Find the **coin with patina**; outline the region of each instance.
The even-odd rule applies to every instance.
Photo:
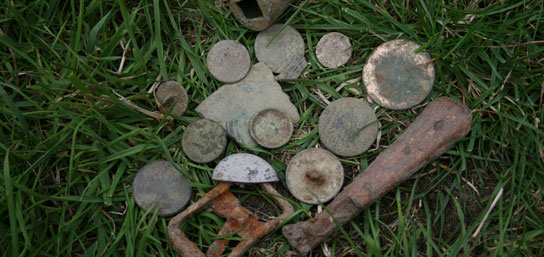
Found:
[[[191,198],[191,187],[185,178],[169,161],[161,160],[156,160],[142,167],[137,173],[133,182],[133,195],[138,206],[145,210],[153,207],[158,208],[158,214],[161,216],[168,216],[179,213]]]
[[[340,190],[343,184],[344,178],[344,172],[343,167],[335,155],[324,149],[313,148],[304,150],[293,157],[288,166],[286,172],[286,182],[289,190],[294,197],[303,202],[311,204],[317,204],[320,202],[326,202],[333,198]]]
[[[234,83],[243,79],[249,71],[251,65],[251,61],[249,53],[245,46],[238,42],[233,40],[223,40],[216,43],[212,48],[208,54],[206,63],[211,75],[219,81],[225,83]]]
[[[375,113],[368,103],[364,100],[351,97],[344,97],[333,102],[327,106],[320,116],[318,124],[318,131],[320,139],[324,146],[329,150],[338,155],[349,157],[358,155],[366,151],[373,143],[376,139],[378,128],[377,119]]]
[[[367,92],[372,99],[381,106],[389,109],[398,110],[406,109],[414,106],[424,100],[430,92],[433,86],[435,76],[434,67],[429,54],[424,52],[414,53],[421,46],[413,41],[399,40],[394,40],[383,43],[375,50],[368,59],[363,69],[363,80]]]
[[[188,97],[186,92],[182,85],[175,81],[166,81],[161,83],[155,91],[155,98],[158,105],[161,111],[165,113],[171,109],[170,115],[180,116],[183,115],[187,108],[188,104]]]
[[[347,63],[351,57],[352,53],[352,47],[349,38],[343,34],[338,32],[332,32],[324,35],[319,41],[316,47],[316,56],[319,62],[324,66],[330,68],[337,68]]]
[[[255,141],[260,145],[267,148],[277,148],[282,146],[288,142],[293,132],[293,126],[289,117],[284,113],[276,109],[266,109],[255,114],[250,122],[250,134]]]
[[[306,61],[304,57],[305,51],[304,41],[300,33],[290,26],[287,26],[281,31],[283,24],[275,24],[258,34],[255,41],[255,53],[258,60],[266,64],[275,73],[280,73],[282,79],[292,79],[297,78],[307,65]]]
[[[199,163],[208,163],[216,159],[224,152],[227,143],[226,132],[217,122],[207,119],[202,119],[195,121],[188,125],[183,134],[181,144],[183,151],[188,158],[193,161]]]

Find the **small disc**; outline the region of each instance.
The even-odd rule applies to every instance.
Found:
[[[191,198],[191,187],[183,175],[175,169],[173,165],[169,161],[161,160],[156,160],[142,167],[137,173],[133,182],[133,195],[138,206],[146,211],[154,205],[159,208],[159,216],[169,216],[180,212]]]
[[[408,109],[424,100],[430,92],[433,86],[435,76],[434,71],[434,67],[429,54],[424,52],[414,53],[421,46],[414,42],[402,40],[394,40],[383,43],[375,50],[368,59],[363,69],[363,80],[367,92],[374,101],[385,108],[396,110]]]
[[[304,56],[305,52],[305,47],[303,38],[293,27],[287,26],[275,37],[284,24],[275,24],[258,34],[255,41],[255,53],[258,60],[265,63],[273,72],[278,73],[286,71],[289,67],[293,66],[294,62]]]
[[[251,65],[251,61],[249,53],[245,46],[238,42],[233,40],[222,40],[215,44],[207,55],[207,66],[212,76],[222,83],[227,83],[229,84],[237,82],[243,79],[249,71]]]
[[[378,127],[376,115],[368,103],[364,100],[350,97],[345,97],[331,103],[322,113],[319,118],[318,127],[319,136],[321,141],[327,149],[338,155],[347,157],[359,155],[367,150],[376,139]]]
[[[352,47],[349,38],[343,34],[336,32],[332,32],[323,36],[319,41],[316,48],[316,55],[319,62],[324,66],[330,68],[337,68],[347,63],[351,57],[352,53]]]
[[[266,109],[256,114],[250,121],[250,134],[255,141],[260,145],[267,148],[277,148],[282,146],[288,142],[293,132],[293,126],[289,117],[284,113],[275,109]]]
[[[227,142],[226,133],[222,127],[218,123],[208,119],[200,119],[188,125],[183,134],[181,145],[186,156],[191,160],[198,163],[208,163],[219,157],[225,150]]]
[[[179,116],[183,115],[187,108],[188,104],[188,97],[186,92],[184,88],[178,82],[174,81],[166,81],[161,83],[155,92],[155,96],[157,103],[160,107],[161,111],[166,112],[171,108],[173,110],[169,113],[172,115]],[[172,107],[175,103],[175,106],[172,108]]]
[[[324,149],[313,148],[304,150],[293,157],[288,166],[286,172],[286,182],[289,190],[294,197],[303,202],[311,204],[317,204],[320,202],[325,202],[333,198],[340,190],[343,184],[344,176],[344,172],[343,167],[335,155]]]

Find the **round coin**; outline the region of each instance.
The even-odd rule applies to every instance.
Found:
[[[350,41],[348,37],[340,33],[336,32],[332,32],[323,36],[319,41],[316,48],[316,55],[319,62],[324,66],[330,68],[337,68],[347,63],[351,57],[352,53],[352,47]]]
[[[280,73],[292,66],[292,62],[296,62],[298,57],[304,56],[305,50],[304,40],[300,34],[292,26],[287,26],[280,32],[279,32],[283,25],[284,24],[275,24],[258,34],[255,41],[255,53],[258,60],[265,63],[274,73]]]
[[[215,44],[207,55],[207,66],[212,76],[222,83],[228,83],[228,84],[237,82],[243,79],[249,71],[251,65],[251,61],[249,53],[245,46],[238,42],[233,40],[222,40]]]
[[[178,82],[174,81],[166,81],[161,83],[158,87],[155,92],[155,98],[158,105],[162,112],[166,112],[172,109],[170,113],[172,115],[179,116],[183,115],[187,108],[188,104],[188,97],[186,92],[184,88]]]
[[[183,209],[191,197],[191,188],[184,176],[179,172],[175,168],[169,161],[161,160],[156,160],[142,167],[137,173],[133,182],[133,195],[138,206],[146,211],[153,206],[159,209],[157,213],[161,216],[169,216],[177,213]]]
[[[318,128],[319,136],[321,141],[327,149],[338,155],[347,157],[359,155],[367,150],[376,139],[378,128],[376,115],[368,103],[364,100],[350,97],[345,97],[330,103],[320,116],[318,124]]]
[[[222,127],[218,123],[208,119],[200,119],[188,125],[183,134],[181,144],[183,150],[186,156],[191,160],[198,163],[208,163],[219,157],[225,150],[227,142],[226,133]]]
[[[289,190],[294,197],[303,202],[311,204],[316,204],[326,202],[334,197],[340,190],[343,184],[344,176],[344,170],[339,160],[333,154],[326,150],[322,149],[313,148],[304,150],[293,157],[288,166],[286,172],[286,182]]]
[[[424,52],[414,53],[421,46],[414,42],[402,40],[393,40],[382,44],[374,51],[368,59],[363,69],[363,80],[367,92],[374,101],[385,108],[396,110],[400,110],[410,108],[424,100],[430,92],[433,86],[435,76],[434,67],[429,54]]]
[[[293,126],[289,117],[284,113],[275,109],[266,109],[256,114],[250,121],[250,134],[255,141],[260,145],[267,148],[277,148],[282,146],[288,142],[291,137],[293,130]]]

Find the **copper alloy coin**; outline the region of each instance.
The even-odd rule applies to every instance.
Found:
[[[318,127],[319,136],[321,141],[327,149],[338,155],[349,157],[358,155],[366,151],[373,143],[376,139],[378,128],[376,115],[371,107],[365,100],[349,97],[344,97],[333,102],[323,111],[319,118]]]
[[[352,53],[352,47],[349,38],[343,34],[336,32],[330,32],[332,33],[325,34],[319,41],[316,47],[316,56],[319,62],[324,66],[330,68],[337,68],[347,63],[351,57]]]
[[[137,173],[133,182],[133,195],[138,206],[144,210],[147,210],[153,206],[159,209],[157,213],[161,216],[168,216],[179,213],[191,198],[191,187],[185,178],[169,161],[161,160],[156,160],[142,167]]]
[[[255,41],[255,53],[258,60],[265,63],[275,73],[280,73],[289,69],[300,57],[304,57],[305,51],[304,41],[300,33],[290,26],[287,26],[275,37],[284,24],[274,24],[267,29],[259,33]]]
[[[424,100],[432,89],[435,76],[434,67],[429,54],[424,52],[414,53],[421,46],[415,42],[402,40],[393,40],[382,44],[374,51],[368,59],[363,69],[363,80],[367,92],[376,103],[388,109],[399,110],[410,108]]]
[[[292,158],[286,170],[286,182],[289,190],[294,197],[303,202],[311,204],[317,204],[320,202],[326,202],[333,198],[340,190],[343,184],[344,178],[344,173],[343,166],[334,154],[324,149],[313,148],[304,150],[299,153]]]
[[[226,133],[222,127],[218,123],[208,119],[200,119],[188,125],[183,134],[181,144],[183,150],[186,156],[191,160],[198,163],[208,163],[218,158],[225,150],[227,142]]]
[[[207,66],[212,76],[222,83],[227,83],[229,84],[237,82],[243,79],[249,71],[251,65],[251,61],[249,53],[245,46],[238,42],[233,40],[222,40],[215,44],[207,55]]]
[[[282,146],[288,142],[293,132],[293,126],[289,117],[284,113],[275,109],[266,109],[254,115],[250,122],[250,134],[255,141],[260,145],[267,148],[277,148]]]
[[[166,112],[172,108],[171,115],[179,116],[183,115],[187,108],[189,100],[186,92],[182,85],[175,81],[165,81],[160,84],[156,90],[155,95],[156,101],[160,108],[162,112]]]

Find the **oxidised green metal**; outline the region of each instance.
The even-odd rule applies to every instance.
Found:
[[[277,148],[282,146],[288,142],[293,132],[293,126],[291,121],[285,113],[275,109],[266,109],[256,114],[250,122],[250,133],[253,139],[260,145],[267,148]]]
[[[171,115],[179,116],[183,115],[187,108],[188,104],[188,97],[186,92],[182,85],[175,81],[163,81],[158,87],[155,92],[155,97],[158,105],[162,112],[166,112],[172,108]]]
[[[224,152],[227,143],[226,132],[219,124],[211,120],[205,119],[200,119],[190,124],[183,133],[182,141],[181,142],[182,148],[186,156],[191,160],[198,163],[207,163],[212,161],[219,157]]]

